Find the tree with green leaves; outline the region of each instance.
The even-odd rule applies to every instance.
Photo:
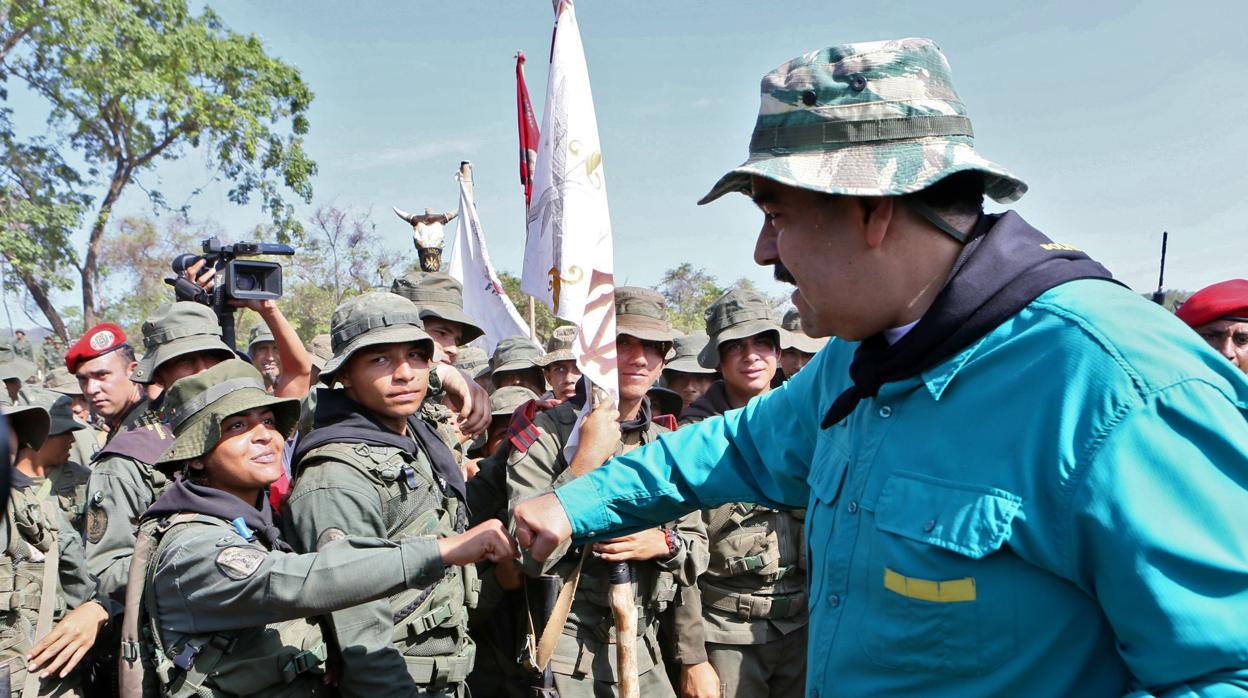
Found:
[[[705,329],[704,310],[717,298],[728,289],[720,287],[713,275],[703,269],[695,269],[691,263],[686,262],[665,272],[659,284],[654,288],[666,298],[669,318],[674,328],[686,333]]]
[[[130,337],[141,338],[142,324],[160,305],[174,300],[173,288],[163,281],[172,275],[170,261],[179,254],[198,251],[200,240],[213,234],[193,225],[183,216],[173,217],[161,228],[151,217],[129,216],[117,221],[115,231],[105,238],[100,254],[101,288],[105,308],[100,319],[118,323]]]
[[[46,296],[67,268],[75,269],[81,282],[83,322],[93,325],[100,312],[100,256],[115,204],[130,185],[142,186],[138,177],[154,170],[159,162],[197,150],[206,156],[209,169],[232,183],[228,198],[241,205],[257,199],[283,237],[300,228],[284,190],[308,202],[316,166],[304,151],[303,138],[308,128],[306,113],[313,96],[297,69],[267,54],[259,38],[230,31],[210,9],[194,15],[185,0],[11,0],[0,14],[0,78],[13,78],[47,104],[52,149],[70,149],[87,167],[85,179],[103,189],[88,220],[87,246],[81,258],[55,238],[45,227],[29,226],[43,257],[31,260],[28,250],[5,245],[2,251],[16,271],[39,263],[43,277],[21,277],[32,297]],[[1,236],[13,235],[14,213],[0,211]],[[64,332],[58,312],[49,304],[44,310],[52,326]],[[157,205],[165,203],[158,190],[143,188]],[[46,214],[55,224],[72,211]],[[39,206],[38,197],[28,199],[29,206]],[[63,178],[62,189],[76,180]]]

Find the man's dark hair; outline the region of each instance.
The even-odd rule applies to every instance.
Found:
[[[136,355],[132,346],[128,344],[122,344],[114,350],[117,354],[124,358],[126,362],[132,362],[136,360]]]
[[[16,330],[15,331],[15,335],[19,335],[23,337],[26,335],[25,331],[20,329]]]
[[[984,186],[983,174],[977,171],[961,171],[948,176],[921,191],[904,196],[902,200],[916,200],[946,218],[956,226],[971,225],[983,212]]]

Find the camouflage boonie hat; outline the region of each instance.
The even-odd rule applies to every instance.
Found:
[[[551,335],[546,344],[546,353],[533,361],[537,366],[544,368],[555,362],[576,360],[571,350],[577,334],[577,327],[569,325],[554,328]]]
[[[165,391],[161,409],[161,419],[175,435],[174,442],[157,461],[157,465],[175,463],[202,456],[212,450],[221,439],[221,422],[231,416],[254,408],[268,407],[273,411],[278,431],[286,438],[292,433],[300,415],[300,401],[292,398],[277,398],[267,393],[262,376],[252,365],[240,359],[230,359],[197,374],[177,380]]]
[[[50,426],[50,415],[45,408],[35,405],[14,406],[6,390],[0,390],[0,412],[7,418],[9,426],[18,436],[19,444],[24,444],[36,449],[40,448],[46,440]],[[6,462],[2,467],[10,467]]]
[[[618,287],[614,290],[617,335],[629,335],[645,341],[666,342],[673,342],[678,334],[671,326],[668,320],[665,299],[661,294],[650,289],[635,287]]]
[[[319,334],[312,339],[307,349],[311,355],[311,360],[314,366],[318,371],[322,370],[327,361],[333,356],[331,338],[329,334]]]
[[[222,354],[226,358],[234,357],[234,353],[221,339],[222,334],[216,314],[206,306],[192,301],[180,301],[164,305],[145,321],[142,328],[144,353],[129,379],[137,383],[146,384],[154,382],[157,369],[169,360],[197,352],[205,351]]]
[[[517,336],[506,338],[499,342],[490,361],[490,373],[495,374],[501,372],[528,369],[536,366],[535,360],[543,355],[543,351],[537,344],[525,337]]]
[[[711,304],[705,311],[706,327],[710,340],[698,355],[698,361],[705,368],[715,369],[719,368],[719,348],[723,343],[774,331],[778,338],[782,330],[773,317],[768,301],[757,292],[738,288],[729,291]]]
[[[37,368],[34,363],[18,355],[15,350],[14,345],[10,342],[0,342],[0,380],[9,380],[14,379],[24,382],[37,373]]]
[[[938,46],[928,38],[907,39],[851,44],[811,52],[787,62],[762,78],[761,105],[746,162],[722,177],[698,203],[703,205],[731,192],[751,193],[751,176],[760,176],[786,185],[830,194],[864,196],[895,196],[917,192],[954,173],[971,170],[983,173],[986,194],[1002,204],[1018,200],[1028,186],[1007,170],[979,155],[974,149],[972,124],[953,84],[950,67]]]
[[[483,368],[488,368],[489,364],[489,355],[482,348],[475,346],[461,346],[452,364],[454,367],[458,368],[467,373],[474,376]]]
[[[704,332],[700,331],[678,337],[674,340],[673,357],[665,365],[665,371],[674,371],[686,373],[710,375],[715,374],[716,370],[703,367],[698,362],[698,354],[709,344],[709,336]]]
[[[802,328],[800,315],[798,309],[794,308],[787,311],[782,320],[781,326],[784,331],[780,334],[781,344],[781,350],[795,349],[808,354],[815,354],[829,342],[828,338],[814,338],[806,335]]]
[[[333,374],[357,351],[365,347],[383,344],[418,342],[425,344],[431,358],[434,351],[434,342],[425,331],[417,308],[407,299],[395,294],[386,292],[369,292],[346,300],[335,309],[331,321],[331,346],[334,353],[321,370],[320,380],[331,386],[333,382]]]
[[[76,419],[73,413],[73,401],[70,396],[43,389],[36,388],[29,391],[30,401],[32,405],[44,408],[49,413],[50,423],[47,436],[54,436],[87,428],[87,426]]]
[[[251,328],[249,335],[249,339],[247,353],[249,354],[253,351],[256,344],[264,342],[275,342],[275,339],[267,325],[262,323]]]
[[[655,407],[664,414],[674,415],[679,417],[683,411],[684,405],[683,399],[679,394],[672,390],[661,386],[655,385],[650,388],[646,394],[650,401],[652,406],[652,411]]]
[[[422,319],[431,317],[459,323],[462,327],[462,336],[459,344],[466,344],[482,336],[485,332],[463,311],[463,295],[462,284],[445,272],[424,272],[414,271],[392,281],[391,291],[408,299],[418,307]]]
[[[538,396],[529,389],[521,386],[511,386],[497,389],[490,397],[491,417],[510,416],[519,407],[529,401],[538,399]]]
[[[64,367],[59,367],[50,371],[45,379],[44,386],[47,389],[60,394],[72,396],[79,396],[83,395],[79,382],[76,376],[69,373]]]

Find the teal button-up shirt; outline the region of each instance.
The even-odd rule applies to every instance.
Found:
[[[1157,694],[1213,696],[1245,692],[1248,673],[1248,380],[1173,316],[1122,287],[1087,279],[1053,288],[972,346],[914,379],[886,385],[842,423],[821,430],[821,417],[846,386],[855,343],[831,342],[791,381],[743,408],[666,436],[556,490],[579,540],[643,528],[693,510],[741,500],[782,507],[807,507],[810,611],[807,695],[1042,696]]]

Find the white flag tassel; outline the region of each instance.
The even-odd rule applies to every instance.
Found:
[[[584,375],[618,405],[618,384],[616,359],[612,236],[602,155],[584,51],[572,1],[560,2],[553,43],[532,202],[529,208],[522,289],[547,305],[555,315],[579,326],[573,352]],[[575,453],[575,432],[564,454]]]
[[[504,290],[489,256],[483,231],[475,206],[471,181],[461,173],[457,173],[460,195],[456,238],[448,270],[449,274],[463,285],[464,312],[480,326],[485,334],[473,342],[492,354],[499,341],[511,336],[528,336],[527,325]]]

